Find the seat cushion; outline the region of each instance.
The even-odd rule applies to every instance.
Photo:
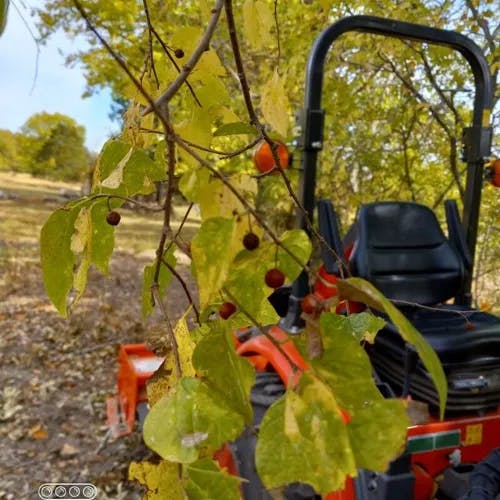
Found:
[[[351,257],[350,266],[353,275],[363,277],[375,285],[384,295],[393,300],[407,301],[420,304],[433,304],[445,301],[455,296],[461,286],[465,273],[462,260],[445,236],[432,210],[422,205],[408,202],[380,202],[362,205],[358,218],[358,238]]]

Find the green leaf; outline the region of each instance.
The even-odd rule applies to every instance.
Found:
[[[277,487],[294,482],[308,483],[318,492],[325,493],[343,488],[347,474],[353,478],[361,467],[376,471],[385,471],[391,461],[403,451],[409,422],[404,401],[379,399],[364,401],[346,426],[343,419],[336,389],[332,387],[329,380],[323,381],[323,371],[318,378],[313,372],[307,372],[302,375],[297,394],[290,390],[268,410],[261,423],[256,451],[256,464],[260,477],[268,488]],[[349,389],[355,393],[356,386]],[[336,351],[344,346],[335,346]]]
[[[286,394],[271,406],[264,416],[260,427],[256,450],[256,466],[263,483],[269,488],[278,487],[296,481],[309,484],[320,494],[341,489],[344,485],[346,475],[355,476],[357,472],[354,455],[350,447],[349,438],[338,404],[330,388],[319,379],[307,372],[302,375],[298,393],[288,390]]]
[[[231,251],[231,243],[235,227],[232,219],[226,219],[218,217],[205,220],[191,243],[192,262],[195,270],[197,280],[199,285],[200,303],[201,309],[205,308],[218,293],[226,279],[232,258]]]
[[[163,458],[170,461],[185,463],[192,463],[198,459],[200,451],[206,449],[207,453],[213,452],[225,442],[235,439],[243,429],[244,423],[243,417],[226,406],[212,390],[198,378],[182,378],[171,391],[151,408],[145,420],[143,433],[145,443]]]
[[[71,241],[74,231],[74,224],[80,210],[79,208],[73,209],[62,208],[51,214],[41,229],[41,237],[40,246],[42,273],[45,288],[50,299],[58,311],[63,317],[67,317],[67,296],[73,284],[73,269],[77,259],[71,249]]]
[[[274,266],[274,249],[270,243],[265,244],[261,244],[259,248],[253,251],[243,250],[239,253],[231,267],[229,272],[228,279],[224,285],[237,302],[243,305],[247,313],[251,315],[254,320],[260,324],[266,325],[276,323],[279,318],[267,299],[271,292],[270,288],[265,283],[265,275],[268,270]],[[239,314],[233,321],[237,321],[237,326],[243,326],[248,324],[249,318],[243,314]]]
[[[182,194],[189,200],[196,203],[199,203],[201,194],[209,182],[210,174],[208,170],[202,167],[200,168],[196,168],[190,169],[183,174],[179,182],[179,188]]]
[[[265,119],[281,136],[286,137],[288,132],[289,124],[289,101],[285,90],[284,81],[276,69],[271,79],[266,83],[262,89],[261,107],[262,113]]]
[[[194,350],[192,361],[199,378],[209,387],[215,397],[235,412],[241,415],[246,423],[250,423],[254,414],[248,398],[255,379],[255,373],[253,368],[247,360],[237,355],[234,348],[234,341],[229,323],[223,320],[219,320],[210,324],[211,329],[210,333],[201,339]]]
[[[153,301],[151,293],[151,288],[153,284],[156,265],[156,261],[151,264],[145,266],[143,275],[142,298],[142,314],[144,318],[153,312]],[[163,264],[161,264],[158,279],[160,297],[163,297],[172,278],[172,272]],[[168,251],[164,255],[164,259],[170,266],[174,268],[176,264],[176,259],[174,255],[174,245],[172,245]]]
[[[189,500],[214,500],[212,499],[236,500],[240,500],[240,494],[239,487],[240,479],[220,469],[219,465],[212,460],[207,459],[203,459],[186,466],[187,482],[185,488]]]
[[[440,415],[443,419],[446,404],[447,394],[447,380],[440,361],[436,353],[424,338],[401,312],[380,292],[372,285],[368,282],[360,278],[349,278],[345,280],[340,280],[337,284],[341,296],[347,299],[364,303],[373,308],[386,313],[397,328],[404,339],[415,347],[419,356],[432,379],[439,396],[440,406]]]
[[[245,424],[250,422],[253,416],[249,398],[251,388],[254,382],[254,371],[249,362],[236,354],[229,323],[221,321],[210,324],[210,331],[199,342],[194,351],[192,360],[198,378],[182,378],[167,395],[154,404],[147,417],[144,428],[144,437],[146,444],[167,460],[190,463],[197,459],[201,450],[215,451],[222,443],[235,439],[241,432]]]
[[[258,132],[255,127],[245,122],[235,122],[231,123],[227,123],[218,128],[214,133],[214,136],[227,136],[232,135],[249,134],[254,135]]]
[[[123,196],[132,196],[136,194],[148,194],[155,191],[154,182],[165,179],[166,176],[164,168],[161,163],[153,161],[144,151],[134,149],[124,142],[116,140],[110,140],[104,146],[98,160],[95,178],[98,190],[104,193],[116,194]]]
[[[371,401],[357,410],[347,427],[348,432],[357,467],[379,472],[383,472],[387,470],[389,463],[403,452],[407,434],[407,428],[411,424],[407,414],[405,401],[397,399],[383,399],[378,401]]]
[[[245,0],[243,7],[244,32],[249,43],[255,50],[267,49],[273,43],[273,39],[271,35],[271,30],[274,24],[273,15],[267,4],[261,0]]]
[[[92,244],[90,250],[90,262],[96,266],[103,275],[108,275],[109,271],[109,263],[114,247],[114,242],[115,228],[106,222],[106,216],[108,212],[108,208],[106,202],[102,201],[92,206],[91,213]],[[112,206],[116,207],[121,205],[121,200],[118,204],[115,200]]]
[[[367,402],[382,400],[382,396],[375,385],[372,374],[373,369],[366,353],[360,346],[361,335],[367,334],[372,338],[384,323],[376,321],[369,322],[367,318],[370,314],[344,316],[331,313],[323,313],[320,318],[320,328],[324,349],[322,356],[309,361],[315,369],[332,389],[341,407],[353,414]],[[360,328],[361,323],[371,330]],[[361,315],[361,320],[356,318]]]
[[[299,260],[305,264],[308,262],[312,251],[312,245],[310,240],[306,233],[302,230],[292,230],[284,232],[280,239],[281,243],[293,253]],[[292,281],[296,279],[303,268],[282,248],[278,246],[277,255],[277,260],[278,268],[284,272],[288,280]]]

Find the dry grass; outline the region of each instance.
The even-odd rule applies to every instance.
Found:
[[[16,247],[37,248],[41,226],[52,212],[65,203],[62,192],[80,194],[80,188],[78,184],[51,181],[44,179],[34,178],[26,174],[0,172],[0,191],[12,196],[12,199],[0,200],[0,242],[9,247]],[[120,210],[123,219],[115,232],[116,249],[129,253],[151,253],[156,247],[162,232],[162,214],[158,212],[145,213],[124,208]],[[194,233],[199,226],[199,220],[194,217],[190,217],[184,226],[182,236],[186,241],[190,241]],[[174,211],[173,224],[173,229],[176,230],[187,207],[179,204]]]

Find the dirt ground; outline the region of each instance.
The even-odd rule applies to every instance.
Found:
[[[90,274],[87,292],[68,320],[62,319],[48,301],[42,284],[37,243],[0,233],[0,499],[36,499],[38,487],[44,482],[91,482],[100,489],[99,499],[139,499],[141,490],[126,480],[128,463],[133,459],[141,459],[147,452],[141,441],[140,432],[112,442],[105,442],[107,432],[105,404],[107,397],[115,392],[117,348],[120,343],[143,342],[148,328],[142,321],[140,307],[143,266],[152,262],[152,252],[137,255],[120,251],[111,260],[111,275],[108,279],[95,272]],[[188,303],[178,283],[172,283],[167,295],[170,315],[179,316]],[[177,268],[184,275],[189,275],[187,265]],[[13,201],[0,200],[4,205]]]

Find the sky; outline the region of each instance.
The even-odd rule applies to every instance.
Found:
[[[86,147],[92,151],[98,152],[103,144],[117,128],[116,124],[112,123],[108,116],[111,101],[109,91],[103,91],[89,98],[82,98],[86,83],[80,67],[67,68],[64,64],[64,56],[59,52],[70,53],[83,47],[83,43],[70,40],[62,33],[56,33],[45,45],[41,46],[38,64],[38,73],[34,82],[37,50],[34,41],[15,8],[11,4],[6,29],[0,39],[0,129],[7,129],[16,132],[32,114],[43,111],[53,113],[58,112],[71,117],[86,128]],[[42,1],[32,1],[23,3],[16,2],[18,6],[27,5],[28,11],[23,11],[23,15],[34,31],[33,19],[29,16],[29,7],[40,5]]]

